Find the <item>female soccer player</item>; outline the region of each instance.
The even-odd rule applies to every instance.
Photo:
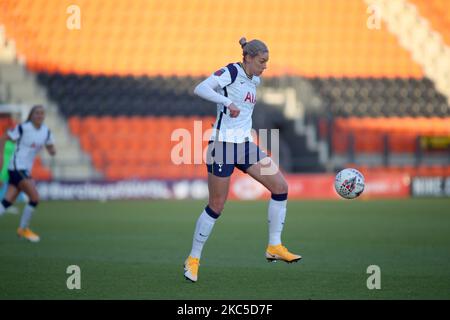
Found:
[[[37,105],[32,108],[26,122],[17,125],[12,131],[8,131],[6,135],[0,139],[0,150],[2,153],[6,140],[16,141],[16,148],[10,161],[8,169],[9,173],[9,183],[7,191],[0,205],[0,216],[4,214],[5,210],[12,205],[21,190],[28,196],[29,202],[24,208],[19,227],[17,231],[18,236],[26,239],[32,242],[38,242],[41,238],[29,228],[32,215],[39,202],[39,195],[30,174],[35,157],[44,145],[51,156],[56,155],[52,134],[48,127],[44,124],[45,112],[43,106]],[[0,168],[4,160],[0,157]]]
[[[245,38],[241,38],[239,42],[243,50],[243,63],[231,63],[225,67],[220,69],[198,85],[194,91],[200,97],[217,104],[217,117],[209,144],[207,164],[209,196],[209,202],[197,221],[194,234],[192,249],[184,264],[184,275],[186,279],[196,283],[198,276],[198,270],[202,249],[223,209],[229,190],[230,177],[235,167],[249,175],[264,185],[271,193],[271,198],[268,210],[269,234],[269,242],[265,255],[269,261],[281,260],[287,262],[299,261],[302,257],[291,253],[282,245],[281,234],[285,219],[287,202],[288,186],[284,177],[269,157],[253,142],[251,134],[253,109],[256,102],[256,88],[260,82],[260,76],[266,68],[269,55],[267,46],[259,40],[254,40],[247,42]],[[266,168],[268,164],[276,167],[275,174],[263,174],[262,168]]]

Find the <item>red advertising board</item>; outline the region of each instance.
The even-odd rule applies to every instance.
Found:
[[[362,198],[406,198],[410,197],[410,189],[411,179],[408,174],[396,174],[385,173],[381,174],[367,174],[365,177],[366,191],[362,194]]]
[[[38,181],[37,185],[41,199],[48,200],[92,200],[127,199],[208,199],[208,188],[206,179],[197,179],[195,180],[134,180],[109,182],[51,181]],[[410,196],[410,189],[417,195],[429,195],[432,190],[435,195],[438,189],[439,194],[444,194],[444,190],[450,190],[447,186],[450,184],[439,178],[439,180],[434,179],[430,181],[422,179],[416,179],[414,185],[410,188],[410,179],[408,175],[384,173],[386,174],[369,174],[365,176],[366,187],[361,197],[362,199],[383,198],[406,198]],[[334,189],[334,174],[287,174],[286,178],[289,185],[289,199],[340,199]],[[265,187],[255,180],[236,170],[231,179],[229,199],[249,200],[262,199],[269,199],[270,193]]]
[[[289,199],[338,199],[340,198],[335,191],[334,186],[334,174],[290,174],[285,176],[289,186]],[[410,196],[410,179],[408,175],[400,174],[373,174],[365,176],[365,190],[361,196],[362,199],[381,198],[406,198]],[[229,199],[249,200],[260,199],[268,199],[271,193],[262,185],[247,175],[241,174],[234,174],[231,181]]]

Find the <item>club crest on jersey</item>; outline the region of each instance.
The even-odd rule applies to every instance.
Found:
[[[225,71],[225,69],[221,69],[217,70],[214,74],[216,76],[221,76]]]
[[[244,102],[256,103],[256,98],[255,94],[251,93],[252,92],[247,92],[247,94],[245,98]]]

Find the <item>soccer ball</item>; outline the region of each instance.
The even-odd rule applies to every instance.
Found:
[[[365,184],[364,177],[358,170],[351,168],[346,168],[341,171],[336,175],[334,184],[336,192],[342,197],[346,199],[353,199],[361,195],[364,190]]]

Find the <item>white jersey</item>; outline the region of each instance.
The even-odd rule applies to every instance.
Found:
[[[24,123],[17,125],[14,129],[7,132],[8,135],[16,144],[15,152],[11,158],[8,169],[11,170],[26,170],[31,172],[34,160],[36,156],[43,146],[54,144],[53,136],[48,127],[43,124],[37,130],[31,122],[24,122]]]
[[[214,88],[217,93],[223,96],[217,104],[217,118],[215,123],[213,132],[210,139],[227,142],[240,143],[247,141],[253,141],[251,133],[252,127],[252,115],[256,100],[256,88],[260,83],[260,77],[254,76],[250,79],[246,74],[241,65],[237,63],[233,63],[217,71],[204,81],[207,83],[218,83],[218,87]],[[227,107],[232,101],[240,111],[239,116],[235,118],[230,117]],[[238,72],[233,83],[229,67]]]

